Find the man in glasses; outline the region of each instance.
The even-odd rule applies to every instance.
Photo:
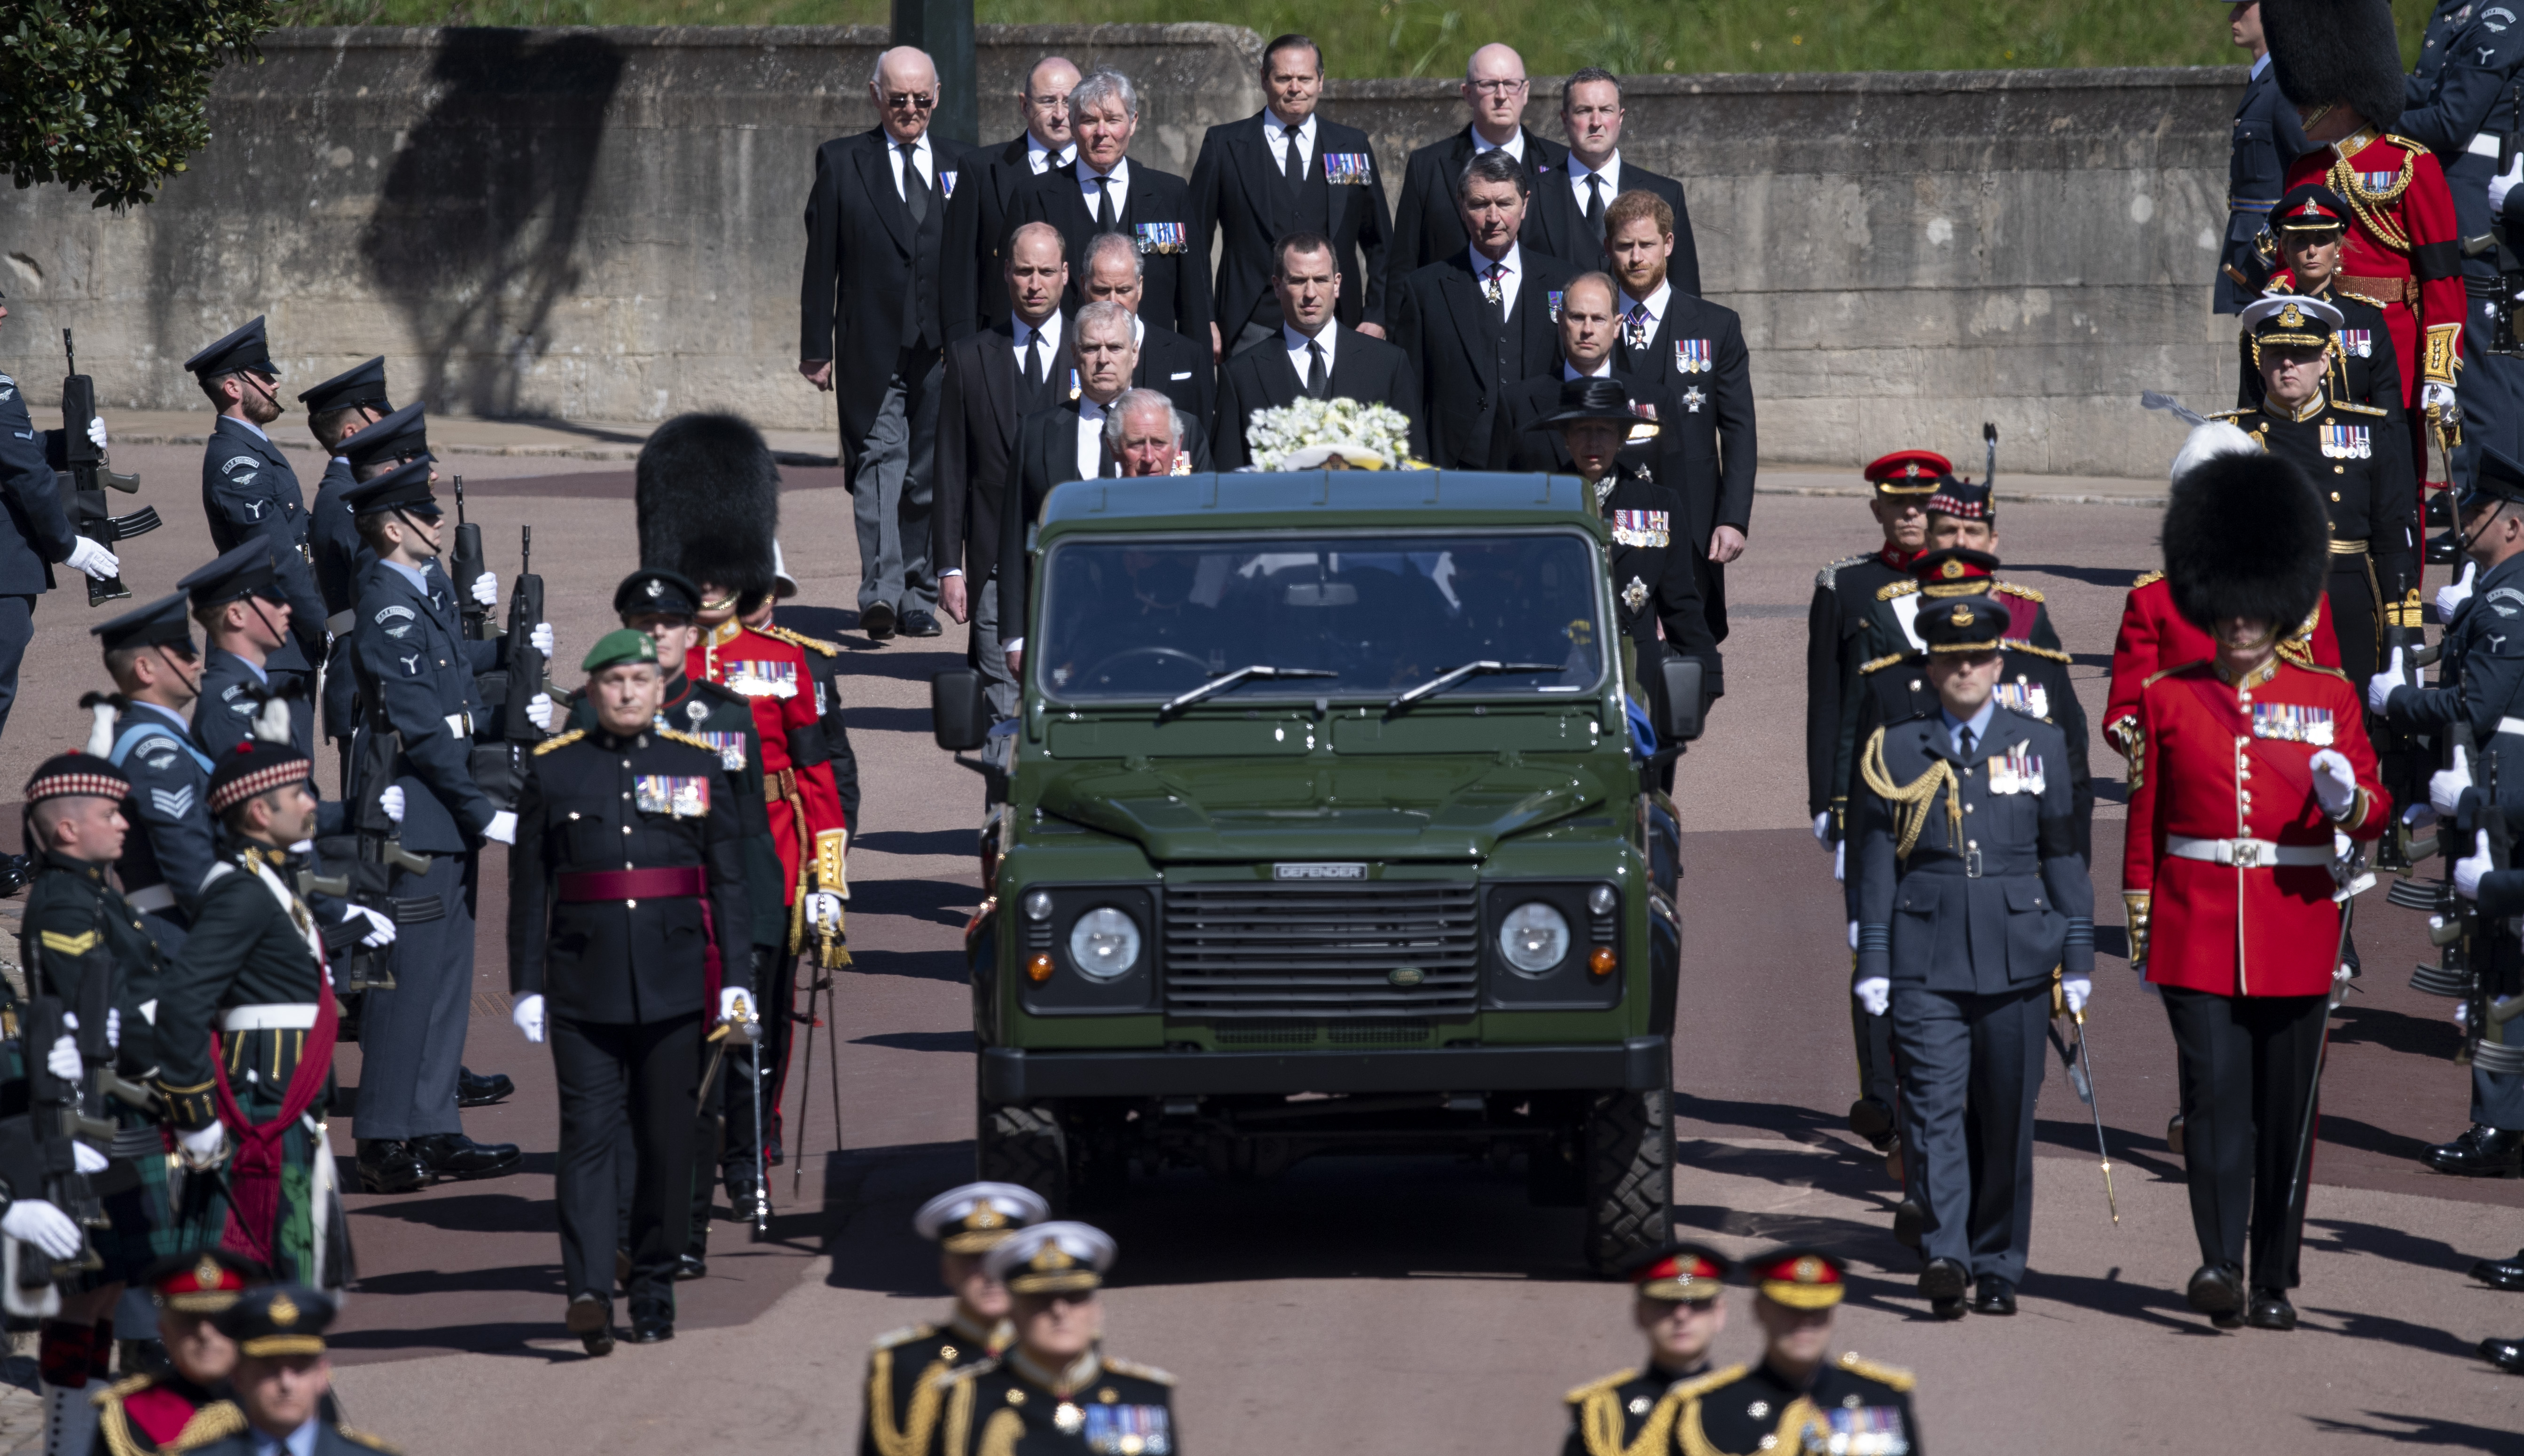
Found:
[[[948,260],[942,302],[947,338],[954,341],[991,330],[1011,312],[1012,303],[1006,277],[1015,196],[1025,183],[1050,170],[1068,166],[1077,155],[1067,103],[1082,74],[1070,60],[1053,55],[1038,62],[1015,96],[1024,130],[998,149],[981,149],[966,159],[965,177],[946,208],[946,255]]]
[[[1397,298],[1404,279],[1421,267],[1464,254],[1472,240],[1458,214],[1456,188],[1464,167],[1476,154],[1502,149],[1521,164],[1529,174],[1529,194],[1548,182],[1559,182],[1567,164],[1567,149],[1522,126],[1521,118],[1529,91],[1522,56],[1509,46],[1493,43],[1478,49],[1469,61],[1461,91],[1472,118],[1467,129],[1420,148],[1411,155],[1396,209],[1392,243],[1388,250],[1388,298]],[[1542,239],[1529,217],[1520,241],[1539,251]]]
[[[862,631],[879,643],[896,635],[937,636],[938,586],[929,554],[934,440],[943,371],[946,216],[968,146],[930,133],[941,87],[932,59],[915,47],[896,47],[881,54],[869,86],[879,122],[866,132],[826,142],[820,149],[805,217],[807,242],[801,297],[801,373],[817,388],[839,393],[843,460],[852,495],[861,567],[858,607]]]

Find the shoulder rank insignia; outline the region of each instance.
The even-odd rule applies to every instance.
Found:
[[[1747,1365],[1738,1364],[1713,1371],[1670,1388],[1667,1395],[1683,1400],[1698,1399],[1743,1378],[1748,1372]]]
[[[825,640],[809,636],[772,623],[761,629],[765,634],[815,652],[827,656],[838,656],[841,651],[839,645]]]
[[[2010,640],[2007,645],[2007,651],[2023,653],[2066,664],[2073,664],[2072,655],[2065,651],[2042,647],[2023,640]]]
[[[942,1371],[930,1378],[929,1384],[942,1388],[980,1377],[996,1368],[1000,1362],[996,1358],[985,1358],[959,1367]],[[1104,1362],[1109,1367],[1112,1362]]]
[[[2247,415],[2257,413],[2256,410],[2239,409],[2230,411],[2213,412],[2204,416],[2210,420],[2233,422],[2239,420]]]
[[[170,1456],[220,1441],[247,1432],[248,1424],[239,1407],[229,1400],[218,1400],[201,1408],[189,1419],[181,1430],[163,1449]]]
[[[2142,687],[2151,686],[2165,678],[2192,669],[2208,666],[2208,659],[2203,658],[2163,668],[2149,676]]]
[[[2164,572],[2159,569],[2144,572],[2134,579],[2129,590],[2135,591],[2145,588],[2164,578]]]
[[[1877,601],[1890,601],[1903,596],[1914,594],[1919,591],[1919,585],[1916,580],[1906,578],[1885,584],[1878,592]]]
[[[2334,409],[2344,412],[2374,416],[2383,416],[2387,413],[2386,410],[2344,400],[2334,400],[2330,403]]]
[[[880,1335],[872,1343],[871,1348],[875,1350],[889,1350],[912,1341],[936,1335],[936,1327],[928,1324],[916,1323]]]
[[[1917,1380],[1914,1374],[1908,1371],[1863,1358],[1853,1352],[1843,1352],[1836,1361],[1842,1369],[1860,1377],[1884,1384],[1899,1392],[1908,1393],[1916,1387]]]
[[[656,730],[659,737],[683,745],[704,750],[714,754],[721,753],[718,746],[704,738],[683,731],[670,728],[660,728]]]
[[[1906,661],[1911,654],[1898,652],[1880,656],[1862,664],[1859,670],[1863,674],[1870,674],[1887,667]]]
[[[2046,599],[2040,590],[2010,581],[1998,581],[1993,583],[1991,590],[1997,593],[2014,596],[2037,603],[2045,603]]]
[[[84,955],[96,947],[100,940],[100,933],[92,930],[74,936],[47,930],[40,933],[41,944],[48,951],[71,956]]]
[[[1102,1361],[1104,1368],[1124,1376],[1146,1380],[1164,1385],[1171,1386],[1177,1383],[1177,1378],[1170,1373],[1160,1369],[1121,1359],[1107,1358]]]
[[[2298,661],[2292,658],[2282,657],[2289,665],[2306,671],[2345,681],[2349,680],[2346,672],[2339,668],[2328,666],[2312,660]]]
[[[398,1449],[377,1435],[346,1426],[336,1426],[335,1431],[343,1437],[357,1444],[381,1452],[398,1453]]]
[[[581,728],[567,730],[537,746],[533,752],[538,757],[585,738],[588,730]]]
[[[1829,563],[1818,572],[1816,582],[1819,589],[1828,591],[1835,589],[1837,571],[1857,565],[1869,558],[1864,555],[1856,555]]]

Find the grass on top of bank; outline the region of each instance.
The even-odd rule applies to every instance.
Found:
[[[1462,0],[974,0],[981,24],[1215,22],[1246,25],[1265,35],[1300,30],[1323,43],[1331,75],[1365,77],[1457,74],[1473,47],[1496,39],[1517,46],[1536,76],[1600,64],[1622,74],[1954,70],[2235,64],[2245,57],[2227,43],[2226,8],[2197,0],[1503,0],[1484,6]],[[889,0],[286,0],[288,24],[886,24],[891,15]],[[2397,5],[2405,59],[2414,59],[2429,7],[2420,0]]]

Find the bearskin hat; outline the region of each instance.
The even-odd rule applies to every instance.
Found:
[[[2330,563],[2328,514],[2312,481],[2292,461],[2257,453],[2213,455],[2173,480],[2162,528],[2164,569],[2176,610],[2195,626],[2210,631],[2218,620],[2239,617],[2268,621],[2285,633],[2310,616],[2323,591]]]
[[[739,592],[741,610],[749,610],[774,590],[774,543],[778,526],[779,473],[761,434],[748,421],[733,414],[698,413],[676,416],[655,429],[640,452],[634,475],[640,564],[674,571],[695,582]]]
[[[2260,9],[2265,38],[2280,89],[2287,100],[2304,109],[2342,103],[2354,109],[2376,130],[2389,130],[2403,110],[2404,88],[2398,38],[2389,0],[2265,0]]]

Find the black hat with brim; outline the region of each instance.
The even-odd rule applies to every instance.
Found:
[[[640,568],[624,578],[614,595],[613,605],[616,614],[626,620],[634,616],[661,614],[688,617],[698,616],[702,595],[698,587],[681,573],[667,568],[651,566]]]
[[[393,408],[386,394],[385,361],[380,355],[317,384],[296,397],[311,414],[353,407],[372,409],[384,413],[392,413]]]
[[[89,628],[90,634],[98,638],[101,650],[109,653],[134,647],[180,646],[187,655],[195,655],[190,629],[190,598],[180,590]]]
[[[217,606],[257,595],[272,601],[283,600],[276,583],[276,569],[271,558],[269,542],[254,537],[177,581],[195,608]]]
[[[1618,380],[1604,377],[1583,377],[1563,381],[1559,397],[1560,411],[1538,422],[1540,426],[1554,428],[1573,423],[1598,420],[1635,426],[1645,425],[1652,433],[1657,427],[1657,420],[1634,406],[1627,388]]]
[[[344,439],[337,451],[355,469],[403,457],[428,457],[424,407],[416,402],[392,413]]]
[[[395,510],[413,514],[438,515],[444,512],[432,494],[430,479],[431,459],[423,457],[408,461],[344,493],[342,499],[356,516]]]
[[[184,362],[183,368],[204,380],[242,370],[249,370],[277,379],[280,373],[269,358],[266,333],[266,317],[260,315],[248,323],[207,346]]]

